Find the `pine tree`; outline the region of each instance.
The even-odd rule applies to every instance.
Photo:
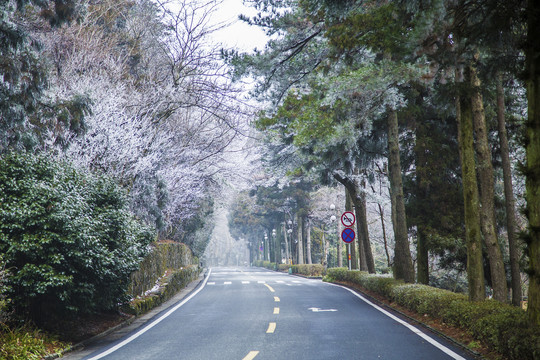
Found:
[[[0,86],[0,153],[9,148],[20,150],[31,149],[42,146],[48,131],[54,131],[56,135],[55,144],[65,146],[64,139],[65,133],[71,132],[78,135],[85,131],[84,117],[89,111],[89,99],[79,95],[64,101],[50,101],[43,95],[48,86],[48,70],[39,54],[42,44],[30,33],[31,21],[37,22],[39,26],[46,26],[39,23],[40,19],[47,20],[53,27],[74,20],[78,14],[77,3],[73,1],[58,0],[51,3],[45,1],[20,0],[22,1],[3,1],[0,5],[0,73],[3,77]],[[31,20],[34,12],[40,11],[37,20]],[[57,129],[64,129],[61,134]]]
[[[526,83],[528,106],[528,120],[526,126],[526,163],[525,167],[526,183],[527,216],[529,221],[529,235],[527,239],[527,249],[529,257],[529,277],[528,308],[529,319],[533,324],[540,325],[540,108],[540,52],[540,43],[536,40],[540,38],[540,5],[538,1],[528,0],[527,5],[527,40],[525,49],[527,74]]]

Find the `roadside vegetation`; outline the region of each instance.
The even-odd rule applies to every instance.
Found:
[[[198,275],[198,266],[178,269],[176,265],[152,270],[151,283],[139,289],[134,276],[156,240],[186,244],[173,251],[193,255],[192,260],[239,265],[239,254],[248,254],[251,264],[318,277],[333,268],[351,267],[353,271],[333,270],[326,275],[335,280],[358,283],[412,310],[436,315],[461,327],[508,358],[536,358],[540,317],[540,87],[540,8],[534,1],[510,0],[453,1],[247,0],[259,15],[241,19],[264,30],[270,38],[264,49],[248,53],[222,48],[208,37],[224,24],[211,25],[221,0],[9,0],[0,2],[0,335],[11,358],[30,358],[65,347],[52,334],[60,320],[114,313],[131,303],[136,314],[164,300],[167,290],[145,294],[165,278],[181,284]],[[228,206],[228,249],[207,249],[214,229],[213,216],[221,206]],[[355,239],[348,245],[340,240],[345,210],[355,215]],[[249,102],[245,101],[246,78],[252,82]],[[525,335],[522,340],[508,331],[515,328]]]
[[[253,111],[239,99],[239,87],[232,85],[221,60],[219,48],[209,40],[209,35],[218,28],[209,22],[218,2],[164,1],[9,0],[0,2],[0,324],[1,358],[13,359],[41,358],[67,346],[65,342],[78,341],[126,318],[120,308],[132,302],[132,275],[152,249],[151,243],[166,239],[176,244],[184,243],[183,269],[173,267],[155,275],[171,281],[160,302],[199,274],[198,257],[202,256],[210,237],[215,200],[224,184],[234,181],[242,171],[231,148],[241,147],[245,139],[238,135],[247,131],[247,116]]]
[[[408,296],[413,289],[440,294],[426,285],[453,291],[442,298],[460,298],[459,303],[441,303],[440,313],[448,312],[479,340],[508,358],[538,358],[537,333],[540,325],[539,176],[538,58],[539,8],[531,2],[486,0],[480,1],[285,1],[256,0],[251,3],[261,14],[243,20],[265,30],[272,39],[263,50],[253,53],[226,52],[236,77],[258,79],[252,96],[267,104],[254,123],[264,138],[262,149],[265,172],[253,188],[238,195],[232,206],[229,223],[234,237],[248,240],[252,262],[279,268],[285,263],[295,266],[320,264],[327,268],[348,266],[365,274],[389,274],[381,282],[397,290],[385,295],[414,309],[417,303],[429,302],[429,295]],[[354,230],[356,237],[349,245],[341,241],[344,226]],[[355,214],[355,225],[348,225],[339,220],[344,212]],[[514,327],[531,342],[522,342],[511,332]]]
[[[468,334],[488,348],[506,359],[537,359],[540,354],[540,328],[530,325],[527,318],[527,314],[519,308],[493,300],[478,302],[470,302],[465,294],[460,294],[420,284],[407,284],[387,276],[375,275],[357,271],[350,271],[344,268],[328,269],[325,281],[340,283],[377,295],[391,302],[399,305],[419,315],[422,322],[422,317],[428,317],[436,319],[445,324],[459,328]]]

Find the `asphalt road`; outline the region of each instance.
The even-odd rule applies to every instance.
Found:
[[[183,300],[160,314],[140,328],[118,340],[88,355],[85,359],[131,360],[138,359],[240,360],[287,359],[402,359],[474,359],[461,349],[423,329],[416,328],[364,299],[359,295],[346,288],[313,280],[256,268],[214,268],[196,290]]]

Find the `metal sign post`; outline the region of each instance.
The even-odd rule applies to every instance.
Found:
[[[355,233],[353,229],[349,228],[346,228],[342,231],[341,236],[342,240],[348,244],[348,265],[350,271],[351,269],[351,250],[350,243],[354,241],[355,237]]]
[[[352,244],[348,243],[348,270],[351,270],[351,245]]]

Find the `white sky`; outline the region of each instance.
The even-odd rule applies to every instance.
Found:
[[[223,0],[223,2],[213,16],[214,22],[217,23],[221,22],[232,23],[231,25],[214,33],[212,37],[218,42],[222,44],[224,48],[235,48],[241,51],[250,52],[255,48],[259,49],[263,49],[268,38],[261,29],[255,26],[250,26],[237,18],[241,14],[251,16],[255,16],[258,12],[254,9],[243,5],[242,0]]]

